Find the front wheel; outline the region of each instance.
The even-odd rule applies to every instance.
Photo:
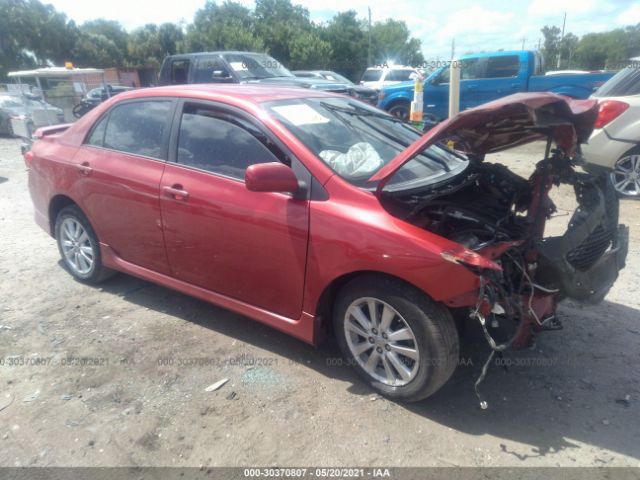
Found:
[[[334,308],[334,328],[340,348],[347,359],[370,386],[389,398],[407,401],[416,401],[426,398],[438,390],[452,375],[457,365],[459,353],[459,340],[454,321],[449,311],[413,287],[389,278],[374,276],[365,276],[351,282],[340,292]]]
[[[392,105],[389,109],[388,113],[403,121],[408,121],[410,114],[410,104],[405,102],[401,102]]]
[[[76,279],[86,283],[98,283],[114,275],[114,271],[103,266],[102,263],[98,238],[87,218],[77,206],[73,205],[61,210],[57,217],[55,227],[55,234],[60,254],[66,268]]]

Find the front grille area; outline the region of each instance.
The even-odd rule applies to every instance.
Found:
[[[610,246],[615,232],[605,229],[602,225],[598,225],[591,233],[578,247],[568,252],[566,257],[568,262],[575,268],[582,271],[587,270],[592,267]]]

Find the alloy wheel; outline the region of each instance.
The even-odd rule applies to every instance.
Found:
[[[95,260],[95,252],[88,233],[85,228],[77,219],[68,217],[64,219],[60,227],[59,236],[60,234],[60,243],[66,263],[74,272],[81,275],[85,275],[89,273],[93,267]]]
[[[394,386],[402,386],[408,384],[416,375],[418,371],[420,355],[415,335],[409,325],[399,313],[390,305],[378,299],[370,297],[363,297],[352,302],[346,311],[344,322],[344,327],[347,344],[351,353],[358,363],[369,375],[385,385]]]
[[[621,194],[627,196],[636,196],[640,195],[640,155],[629,155],[622,158],[618,161],[610,175],[611,180],[616,190]]]

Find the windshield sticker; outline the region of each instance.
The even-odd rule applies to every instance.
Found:
[[[302,104],[296,105],[289,105],[273,107],[273,110],[285,118],[287,121],[296,126],[328,123],[330,119],[321,115],[321,114],[308,105]]]
[[[237,71],[248,70],[247,66],[245,62],[230,62],[230,65],[234,71]]]

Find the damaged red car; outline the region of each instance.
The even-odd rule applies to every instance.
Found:
[[[493,353],[526,345],[534,331],[554,327],[557,303],[566,298],[589,303],[601,301],[624,266],[629,231],[618,223],[618,199],[605,176],[579,168],[579,144],[589,137],[598,111],[592,101],[574,101],[551,94],[518,94],[462,113],[425,133],[355,99],[327,93],[259,86],[194,86],[149,89],[124,93],[103,104],[72,125],[40,129],[25,158],[37,222],[56,239],[65,268],[78,280],[94,284],[120,271],[172,288],[240,313],[313,344],[333,333],[349,362],[374,389],[391,398],[413,401],[430,396],[446,382],[458,364],[460,323],[479,321]],[[530,178],[522,178],[502,165],[485,161],[485,155],[539,139],[548,141]],[[561,183],[574,187],[578,206],[563,236],[545,236],[545,223],[555,210],[548,191]],[[501,340],[491,329],[498,323],[510,333]]]

